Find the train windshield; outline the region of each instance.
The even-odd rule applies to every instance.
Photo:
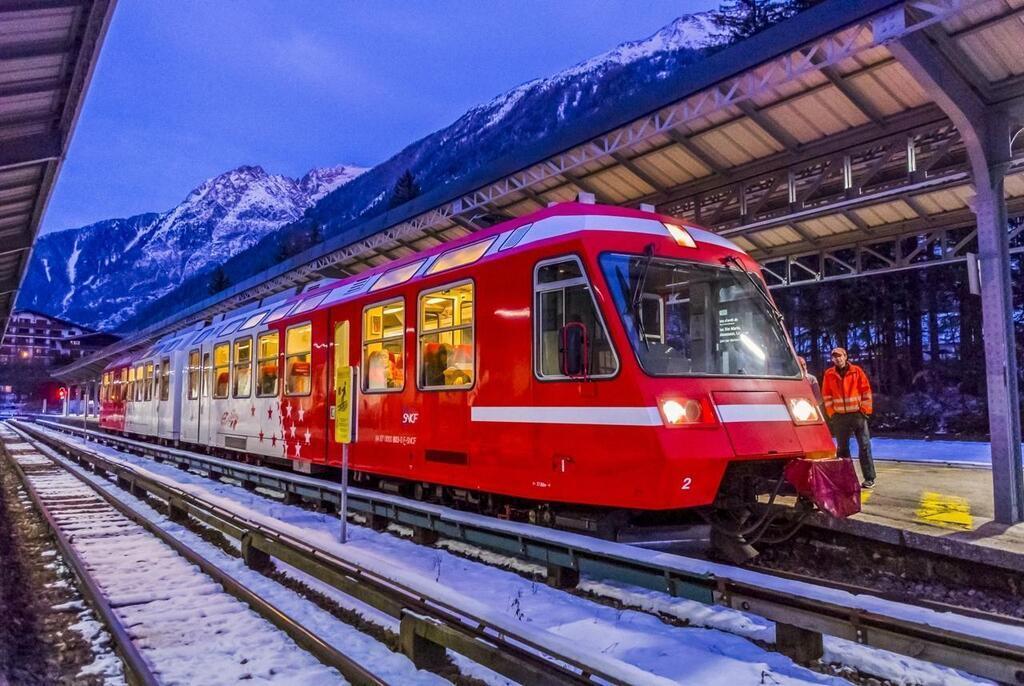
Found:
[[[617,310],[642,366],[648,374],[667,376],[710,375],[799,377],[799,368],[776,311],[752,279],[760,279],[741,270],[667,259],[646,255],[604,254],[600,262]]]

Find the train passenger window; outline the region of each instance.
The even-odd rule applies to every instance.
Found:
[[[578,258],[570,257],[539,263],[535,271],[535,341],[534,368],[538,378],[567,379],[561,359],[562,337],[567,332],[566,326],[575,324],[577,329],[586,332],[585,342],[589,363],[585,375],[591,378],[611,377],[617,372],[618,362],[604,323],[597,308],[588,279]]]
[[[165,358],[161,361],[160,374],[160,392],[159,397],[161,401],[165,401],[169,400],[170,380],[170,362],[169,358]]]
[[[491,238],[482,241],[448,251],[440,255],[426,271],[428,275],[438,273],[476,262],[484,255],[495,239]]]
[[[258,368],[259,372],[257,390],[257,397],[273,397],[278,395],[279,361],[279,335],[276,330],[259,335],[258,340]]]
[[[293,396],[309,395],[311,390],[311,324],[307,323],[298,326],[290,327],[286,332],[286,381],[285,394]]]
[[[419,388],[426,389],[468,388],[473,385],[475,356],[473,319],[474,315],[474,284],[470,281],[437,290],[421,293],[419,297]]]
[[[370,292],[375,291],[404,283],[413,277],[426,260],[420,260],[409,264],[386,271],[371,287]]]
[[[266,316],[268,312],[261,312],[251,316],[250,318],[246,320],[240,330],[247,330],[254,327],[260,323]]]
[[[197,349],[189,352],[188,363],[188,398],[192,400],[199,398],[200,372],[200,351]]]
[[[363,315],[363,390],[372,392],[395,391],[404,389],[405,347],[405,315],[404,300],[398,300],[365,307]]]
[[[230,344],[226,342],[215,345],[214,350],[213,376],[212,385],[214,398],[227,398],[230,384]]]
[[[252,340],[250,336],[234,341],[234,382],[232,394],[237,398],[250,396],[251,392],[252,362]]]
[[[121,385],[119,390],[117,399],[118,401],[127,400],[130,395],[130,386],[128,385],[129,371],[127,368],[122,368],[121,373]]]
[[[154,375],[154,363],[150,362],[145,365],[144,397],[144,401],[151,401],[153,397],[153,393],[155,380]]]
[[[135,368],[128,368],[128,378],[126,400],[130,402],[135,400],[134,394],[135,386]]]

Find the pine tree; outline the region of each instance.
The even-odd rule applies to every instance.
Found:
[[[322,225],[318,222],[314,222],[311,227],[309,233],[309,238],[308,245],[311,247],[321,242],[324,238],[324,230]]]
[[[397,207],[407,202],[420,195],[421,191],[410,170],[407,169],[398,179],[392,191],[389,206],[393,208]]]
[[[209,281],[208,290],[209,294],[213,295],[221,292],[227,289],[232,284],[225,273],[222,266],[218,266],[212,273]]]
[[[718,29],[724,32],[724,36],[729,43],[742,40],[762,31],[795,12],[787,6],[798,4],[803,5],[807,3],[793,3],[780,0],[732,0],[722,4],[718,9],[711,12],[711,20]]]

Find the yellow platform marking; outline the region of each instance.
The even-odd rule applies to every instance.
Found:
[[[959,496],[948,495],[926,491],[921,494],[920,505],[916,513],[917,519],[923,523],[947,529],[968,530],[973,530],[973,521],[970,511],[970,504],[967,499]]]
[[[874,490],[861,488],[860,493],[860,501],[862,505],[868,502],[871,497]]]

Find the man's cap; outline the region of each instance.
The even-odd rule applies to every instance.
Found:
[[[841,347],[836,347],[831,351],[831,355],[840,354],[848,356],[847,350],[845,348]]]

